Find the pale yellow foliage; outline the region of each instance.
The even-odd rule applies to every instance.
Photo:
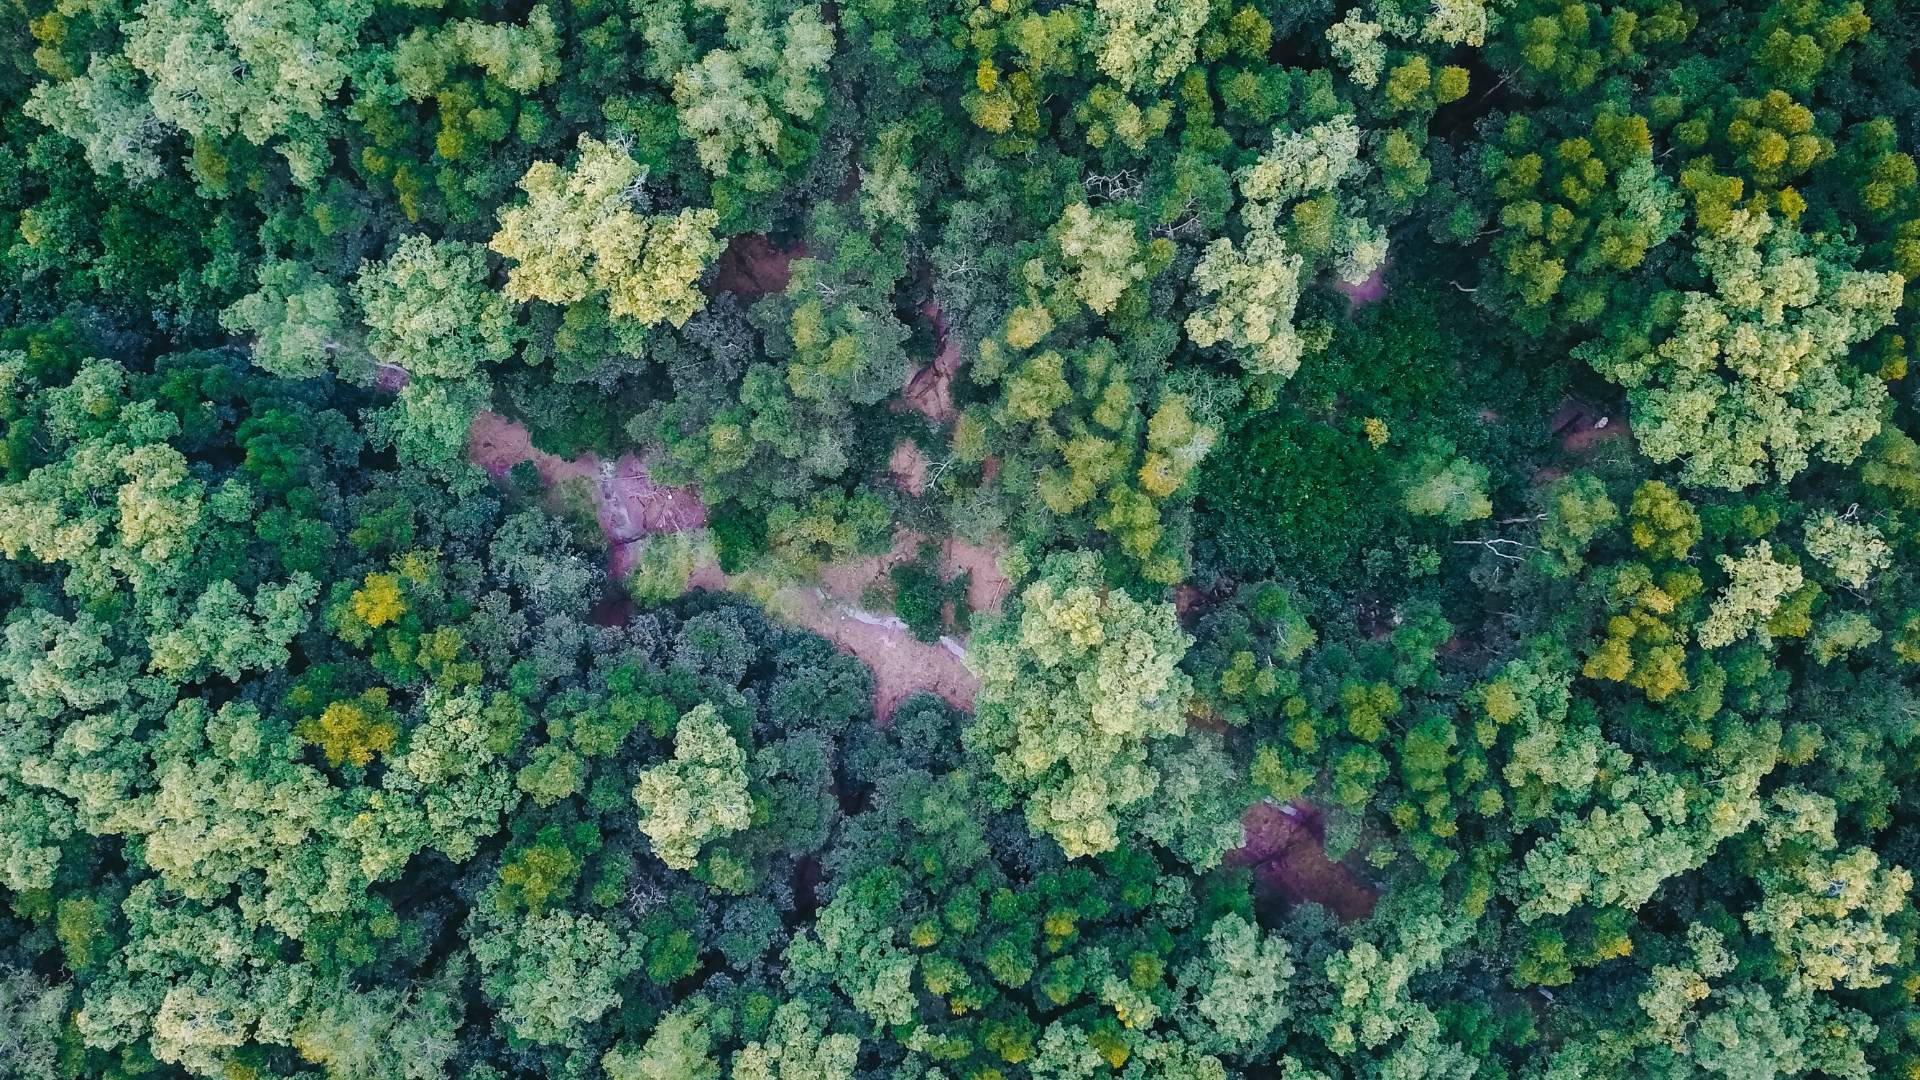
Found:
[[[1812,855],[1793,871],[1765,882],[1767,895],[1758,908],[1744,917],[1751,930],[1769,935],[1790,964],[1789,987],[1825,992],[1839,986],[1853,991],[1885,985],[1889,978],[1885,970],[1898,962],[1901,952],[1900,938],[1886,926],[1886,919],[1905,908],[1914,883],[1911,873],[1898,866],[1882,867],[1878,855],[1866,847],[1857,847],[1841,856]]]
[[[664,321],[678,327],[706,304],[696,282],[725,245],[713,234],[719,220],[714,210],[686,208],[671,216],[649,216],[636,212],[633,194],[646,173],[623,148],[582,135],[578,158],[571,168],[537,161],[520,181],[528,202],[501,211],[500,228],[489,243],[493,250],[517,263],[509,273],[507,292],[512,298],[573,305],[595,294],[604,294],[611,314],[650,326]]]
[[[1765,634],[1764,624],[1786,597],[1802,586],[1803,576],[1799,567],[1775,561],[1769,541],[1762,540],[1747,548],[1738,558],[1722,554],[1717,560],[1729,579],[1696,632],[1700,645],[1709,649],[1729,645],[1755,632]]]
[[[1139,256],[1139,246],[1135,224],[1126,218],[1092,210],[1084,203],[1075,203],[1067,207],[1053,231],[1053,236],[1066,263],[1071,269],[1073,293],[1093,312],[1103,315],[1111,312],[1128,285],[1146,276],[1147,270]]]
[[[1050,559],[1039,579],[1022,592],[1018,612],[979,635],[969,661],[982,678],[975,723],[966,735],[969,744],[990,754],[996,774],[1024,799],[1028,822],[1035,832],[1055,837],[1071,858],[1107,851],[1119,844],[1122,811],[1156,791],[1159,777],[1148,752],[1153,741],[1183,733],[1191,683],[1177,665],[1188,643],[1169,604],[1147,604],[1101,583],[1097,558],[1080,553]]]
[[[747,828],[753,813],[746,771],[746,755],[712,705],[704,703],[681,717],[675,732],[675,750],[673,759],[642,772],[632,794],[641,812],[639,827],[652,841],[655,853],[671,868],[690,871],[697,863],[700,849],[708,841]]]
[[[1238,248],[1224,237],[1210,243],[1191,277],[1197,292],[1217,299],[1191,313],[1184,326],[1189,339],[1202,348],[1222,344],[1234,350],[1250,373],[1288,378],[1298,369],[1304,347],[1292,321],[1298,300],[1302,258],[1288,251],[1283,239],[1276,233],[1254,233]]]
[[[1164,87],[1194,62],[1196,38],[1208,20],[1209,7],[1207,0],[1095,0],[1095,23],[1091,45],[1101,71],[1126,91]]]

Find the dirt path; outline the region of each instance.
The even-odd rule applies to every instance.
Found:
[[[884,586],[891,570],[896,566],[913,560],[930,537],[914,530],[902,529],[896,533],[892,547],[883,555],[862,557],[828,565],[819,574],[821,587],[834,599],[846,604],[859,605],[871,586]],[[1002,548],[971,543],[953,538],[937,541],[943,578],[950,580],[962,571],[970,575],[967,604],[976,612],[998,612],[1013,585],[999,567]]]
[[[965,640],[947,636],[934,643],[920,642],[897,616],[862,609],[863,598],[874,586],[884,586],[893,567],[913,560],[929,537],[911,530],[900,530],[889,552],[830,564],[820,571],[817,584],[783,587],[767,600],[769,612],[817,632],[864,662],[874,672],[876,712],[883,724],[902,700],[919,690],[930,690],[959,708],[971,710],[980,681],[965,666]],[[1011,582],[998,566],[1000,549],[949,538],[938,542],[943,576],[950,579],[961,571],[969,573],[968,604],[975,612],[997,612],[1011,590]],[[737,586],[711,564],[697,570],[690,584],[696,588],[727,589]]]
[[[827,590],[823,585],[797,585],[779,589],[763,602],[769,614],[817,633],[863,662],[874,674],[876,719],[884,726],[900,703],[918,691],[930,691],[959,708],[971,711],[980,682],[965,665],[965,642],[946,636],[935,644],[918,641],[897,617],[869,612]],[[710,562],[695,570],[689,587],[717,591],[747,591]]]
[[[947,636],[934,643],[920,642],[897,616],[867,612],[860,607],[870,588],[884,584],[894,566],[913,560],[928,537],[911,530],[900,530],[889,553],[830,564],[820,571],[818,585],[792,587],[779,592],[770,604],[775,613],[810,628],[860,658],[874,671],[877,714],[884,723],[899,702],[917,690],[930,690],[956,706],[970,711],[980,682],[964,665],[965,641]],[[1001,550],[949,538],[938,543],[942,575],[949,580],[961,571],[969,572],[968,605],[976,612],[997,612],[1011,589],[1011,582],[998,566]]]
[[[919,642],[897,617],[866,612],[859,606],[870,587],[884,583],[894,565],[913,559],[928,536],[903,529],[888,553],[826,566],[817,585],[789,586],[778,590],[766,601],[769,612],[819,633],[866,664],[874,672],[876,709],[883,722],[900,702],[918,690],[930,690],[958,707],[971,709],[979,681],[964,665],[964,643],[948,637],[936,643]],[[642,459],[630,453],[608,463],[589,453],[571,461],[535,449],[523,424],[498,414],[482,413],[469,430],[468,455],[498,481],[505,481],[513,465],[531,460],[548,490],[573,481],[584,483],[609,546],[609,571],[618,581],[629,571],[646,537],[703,527],[706,511],[695,490],[654,484]],[[1012,586],[998,566],[999,550],[948,538],[939,544],[945,576],[969,572],[968,603],[976,611],[997,611]],[[696,569],[690,587],[741,591],[713,564]]]
[[[930,691],[958,708],[971,712],[981,682],[966,666],[966,642],[948,636],[932,643],[918,641],[899,618],[862,609],[862,597],[874,586],[883,584],[894,566],[915,559],[927,535],[902,529],[887,553],[825,566],[817,584],[785,586],[764,599],[768,613],[819,634],[864,663],[873,672],[876,719],[885,725],[899,704],[916,692]],[[587,485],[599,524],[610,542],[609,570],[618,580],[630,569],[640,544],[649,536],[699,528],[706,523],[705,509],[694,489],[657,486],[639,457],[630,453],[608,463],[590,454],[571,461],[536,450],[524,425],[498,414],[481,413],[469,431],[468,457],[502,483],[515,463],[532,460],[549,490],[576,479]],[[1342,866],[1326,858],[1313,808],[1260,802],[1245,814],[1246,844],[1229,859],[1251,867],[1260,886],[1294,900],[1319,902],[1347,922],[1368,915],[1376,895]],[[1013,585],[999,567],[1000,549],[949,538],[939,542],[943,577],[969,573],[968,604],[975,612],[998,612]],[[708,562],[694,570],[688,588],[759,593]],[[628,603],[609,604],[602,615],[624,619]]]
[[[711,288],[715,291],[732,293],[750,301],[785,290],[792,275],[791,262],[809,255],[803,245],[782,248],[776,247],[766,235],[757,232],[733,236],[719,258]]]
[[[943,311],[938,301],[929,301],[920,308],[933,324],[938,344],[935,359],[913,375],[901,392],[900,403],[907,409],[920,413],[937,424],[945,425],[953,420],[957,414],[951,385],[965,363],[959,341],[948,333],[948,325]]]
[[[898,704],[918,691],[931,691],[961,710],[972,711],[980,680],[965,666],[965,644],[948,636],[935,643],[920,642],[897,618],[875,615],[835,600],[818,589],[799,587],[775,598],[774,611],[829,639],[864,662],[874,674],[876,719],[882,724],[887,723]]]

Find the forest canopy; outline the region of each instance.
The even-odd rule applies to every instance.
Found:
[[[11,1080],[1533,1080],[1920,1076],[1920,402],[1909,358],[1920,324],[1920,8],[1885,0],[0,0],[0,1078]]]

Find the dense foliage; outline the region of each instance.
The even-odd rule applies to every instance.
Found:
[[[0,74],[0,1076],[25,1080],[519,1080],[1090,1080],[1920,1076],[1920,413],[1908,360],[1920,307],[1920,13],[1893,0],[8,0]],[[865,568],[866,607],[833,608],[829,588]],[[526,461],[482,460],[491,438],[525,429]]]

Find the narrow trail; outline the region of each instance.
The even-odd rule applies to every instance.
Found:
[[[874,674],[876,711],[883,723],[900,703],[915,692],[930,691],[958,707],[971,710],[980,681],[965,666],[965,643],[950,637],[931,643],[919,641],[899,618],[862,610],[859,599],[898,563],[911,560],[928,537],[903,529],[889,553],[824,566],[817,584],[787,586],[776,591],[765,603],[771,613],[820,634],[867,665]],[[577,482],[589,499],[609,546],[608,570],[617,581],[626,577],[648,537],[700,528],[706,524],[706,510],[695,490],[655,484],[642,458],[630,453],[608,462],[589,454],[570,460],[536,450],[524,425],[499,414],[481,413],[469,431],[468,456],[498,482],[505,482],[513,465],[531,460],[550,493]],[[970,574],[969,605],[976,611],[997,611],[1011,585],[998,568],[998,549],[948,539],[940,544],[942,566],[949,576],[964,570]],[[689,583],[692,588],[740,591],[715,564],[698,567]]]
[[[960,709],[972,711],[981,680],[966,666],[966,642],[947,635],[934,642],[919,641],[899,617],[867,611],[860,603],[871,587],[883,583],[894,566],[914,559],[929,536],[903,529],[887,553],[823,566],[816,583],[780,587],[763,600],[768,613],[819,634],[864,663],[873,674],[876,719],[885,725],[901,702],[919,691],[931,692]],[[704,527],[707,513],[696,491],[654,484],[643,460],[632,453],[605,462],[590,454],[570,460],[536,450],[524,425],[497,414],[482,413],[469,432],[468,457],[501,483],[515,464],[532,460],[549,492],[576,481],[583,486],[609,544],[609,571],[617,580],[629,572],[646,538]],[[1251,869],[1262,890],[1295,902],[1317,902],[1346,922],[1364,917],[1372,911],[1376,893],[1325,854],[1317,809],[1261,801],[1245,814],[1246,843],[1228,858]],[[999,567],[1000,549],[950,538],[938,542],[942,573],[949,578],[963,571],[969,573],[968,604],[975,612],[998,612],[1013,585]],[[754,593],[710,561],[695,569],[688,588]]]
[[[570,460],[535,449],[525,425],[498,414],[483,411],[469,428],[468,457],[498,481],[504,481],[513,466],[524,461],[534,462],[544,486],[555,492],[576,481],[584,485],[610,549],[610,573],[621,578],[631,567],[635,544],[649,536],[704,527],[707,511],[695,489],[663,486],[653,481],[645,461],[629,452],[612,461],[603,461],[591,452]]]
[[[980,681],[965,665],[966,643],[950,636],[933,643],[919,641],[899,618],[871,613],[815,584],[784,587],[765,599],[764,606],[771,615],[819,634],[864,663],[873,674],[876,716],[881,725],[887,723],[900,703],[919,691],[931,692],[960,709],[971,711]],[[711,562],[695,570],[690,586],[715,591],[742,591]]]

